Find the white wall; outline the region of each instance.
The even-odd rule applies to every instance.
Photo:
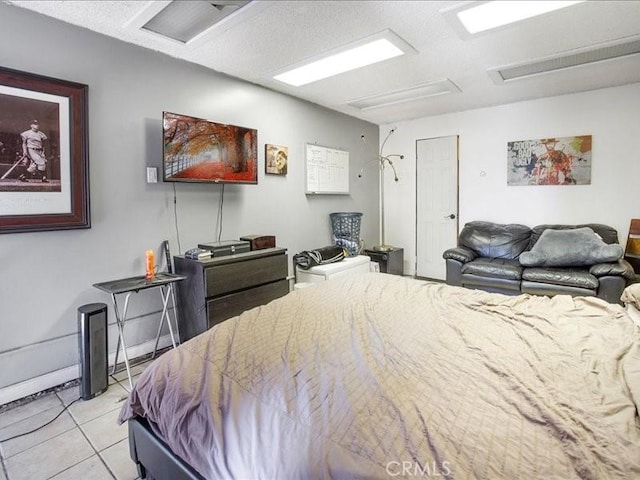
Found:
[[[77,308],[85,303],[102,302],[109,303],[110,351],[115,351],[116,331],[109,297],[91,286],[100,281],[144,274],[144,251],[153,247],[159,259],[161,242],[168,238],[173,254],[179,253],[174,219],[173,184],[145,184],[145,166],[160,166],[162,150],[161,117],[163,110],[258,129],[259,185],[226,185],[222,239],[234,239],[247,234],[274,234],[278,245],[289,249],[289,258],[299,251],[331,244],[330,211],[363,211],[362,237],[368,245],[377,242],[378,218],[377,126],[159,54],[0,3],[0,57],[2,66],[89,85],[89,117],[91,229],[0,235],[0,404],[11,399],[2,395],[2,387],[20,385],[33,379],[27,388],[13,389],[26,394],[27,389],[52,386],[36,381],[44,375],[62,370],[73,376],[77,359]],[[217,185],[176,184],[178,220],[182,252],[201,242],[214,241],[221,186]],[[305,141],[351,151],[351,195],[305,196],[303,156]],[[157,290],[132,297],[131,313],[134,318],[126,327],[130,346],[143,345],[155,336],[161,303]],[[287,176],[264,175],[264,147],[266,143],[289,146],[289,165]],[[364,165],[367,175],[358,180],[357,171]],[[363,134],[368,140],[366,145],[360,140]]]
[[[531,226],[544,223],[605,223],[617,229],[622,243],[626,240],[630,219],[640,217],[640,156],[638,146],[640,135],[640,83],[626,86],[529,101],[396,123],[382,126],[380,135],[381,141],[391,127],[398,127],[387,143],[385,153],[404,153],[405,161],[396,161],[401,181],[395,185],[388,175],[385,182],[387,242],[405,249],[405,274],[415,273],[415,140],[459,134],[459,228],[471,220],[485,220],[503,223],[520,223]],[[507,141],[571,136],[592,134],[593,143],[591,184],[579,186],[507,186]]]

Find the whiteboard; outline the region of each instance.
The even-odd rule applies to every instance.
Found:
[[[311,144],[305,144],[306,188],[306,194],[349,194],[349,152],[332,148]]]

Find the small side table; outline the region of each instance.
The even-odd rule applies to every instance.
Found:
[[[365,249],[364,254],[370,257],[373,262],[377,262],[380,267],[380,272],[384,273],[400,275],[402,276],[404,272],[403,258],[404,258],[403,252],[404,252],[403,248],[392,247],[391,250],[385,251],[381,251],[370,249]]]
[[[119,332],[113,369],[112,373],[115,373],[120,347],[122,345],[123,356],[130,385],[133,389],[129,360],[127,353],[124,332],[124,326],[131,294],[150,288],[159,288],[161,293],[163,308],[157,334],[152,358],[155,356],[163,323],[166,319],[174,349],[176,344],[168,310],[168,304],[170,296],[172,301],[174,310],[174,317],[176,313],[176,305],[173,284],[186,278],[186,276],[166,273],[158,273],[152,279],[148,279],[144,276],[139,276],[120,279],[94,284],[93,286],[111,295],[116,318],[116,324]],[[122,312],[118,309],[117,295],[125,295],[124,304]]]

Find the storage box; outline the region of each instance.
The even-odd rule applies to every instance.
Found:
[[[198,248],[211,251],[213,257],[217,257],[242,253],[250,251],[250,242],[247,241],[231,240],[226,241],[212,242],[208,243],[198,244]]]
[[[301,283],[306,282],[315,283],[351,275],[370,272],[369,267],[370,259],[368,256],[361,255],[353,257],[347,257],[339,262],[323,265],[316,266],[306,270],[296,266],[296,282]]]
[[[270,248],[275,248],[276,244],[275,236],[271,235],[247,235],[239,238],[241,240],[250,242],[250,248],[252,251]]]

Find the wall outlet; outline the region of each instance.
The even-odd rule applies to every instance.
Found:
[[[157,168],[155,167],[147,167],[147,183],[157,183],[158,181],[157,172]]]

